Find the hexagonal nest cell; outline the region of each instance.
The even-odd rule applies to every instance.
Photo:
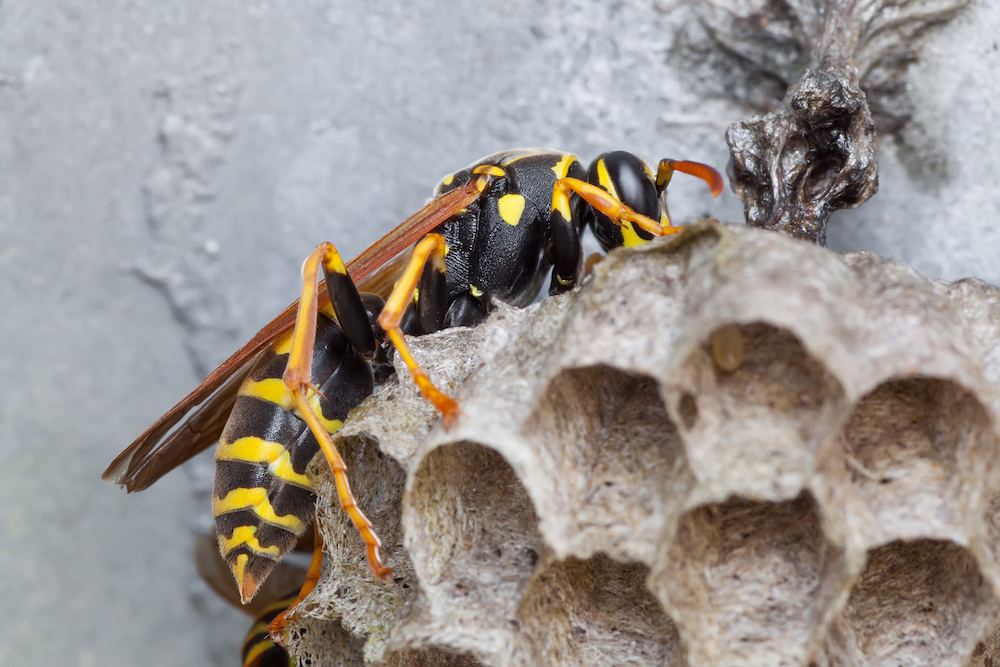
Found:
[[[995,665],[1000,645],[994,632],[1000,615],[1000,478],[997,419],[1000,396],[1000,290],[971,279],[952,284],[926,279],[903,264],[860,253],[840,255],[783,236],[742,227],[700,223],[669,239],[611,253],[577,291],[520,310],[501,306],[480,328],[450,330],[411,341],[419,360],[438,385],[458,399],[463,413],[449,431],[412,384],[404,367],[353,414],[337,437],[359,502],[377,528],[395,583],[376,582],[367,568],[362,542],[340,509],[325,461],[313,462],[328,555],[320,585],[294,613],[291,647],[306,665],[803,665]]]

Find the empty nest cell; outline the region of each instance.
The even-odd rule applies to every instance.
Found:
[[[531,652],[529,664],[559,666],[586,665],[647,665],[651,667],[683,667],[686,663],[676,628],[646,586],[649,569],[640,563],[619,563],[602,554],[586,560],[571,558],[556,561],[550,550],[540,565],[520,606],[518,617]]]
[[[852,590],[847,605],[834,622],[821,655],[815,663],[821,667],[895,667],[899,665],[932,665],[961,667],[967,663],[979,640],[993,627],[1000,605],[970,553],[952,542],[923,539],[911,542],[897,541],[869,551],[867,567]]]
[[[840,437],[851,486],[859,501],[858,510],[871,517],[868,544],[900,538],[938,537],[961,540],[968,539],[967,523],[968,493],[979,482],[973,480],[980,457],[996,448],[988,415],[980,403],[961,387],[946,380],[919,377],[888,381],[880,385],[858,402]]]
[[[675,427],[661,399],[657,383],[648,377],[600,365],[564,370],[550,382],[524,429],[525,436],[532,442],[551,486],[536,502],[546,539],[562,557],[569,554],[585,559],[600,551],[626,561],[637,560],[651,564],[667,507],[676,506],[686,494],[690,482],[682,447]]]
[[[533,505],[520,480],[500,454],[486,447],[466,441],[437,448],[425,456],[412,477],[407,522],[409,529],[423,536],[407,545],[426,597],[422,602],[426,613],[403,633],[425,644],[456,652],[466,651],[511,656],[513,634],[517,631],[516,609],[543,550]],[[435,627],[435,619],[448,618],[447,627]]]
[[[843,550],[829,543],[822,532],[818,507],[810,494],[804,493],[793,500],[779,503],[755,502],[737,498],[691,510],[681,517],[673,534],[664,539],[665,555],[661,565],[654,569],[650,586],[677,622],[692,667],[743,664],[803,664],[822,637],[827,610],[850,580]]]

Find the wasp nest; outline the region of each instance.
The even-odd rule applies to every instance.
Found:
[[[423,337],[413,343],[429,374],[460,401],[463,414],[449,432],[401,371],[352,415],[339,440],[360,503],[379,530],[397,581],[386,586],[370,576],[361,541],[340,510],[324,461],[314,462],[329,553],[322,581],[298,612],[292,647],[308,665],[476,665],[991,665],[1000,580],[1000,471],[995,464],[1000,373],[1000,291],[975,280],[947,283],[926,279],[904,265],[867,254],[837,255],[810,244],[749,228],[699,224],[666,241],[610,254],[581,289],[524,310],[501,308],[484,326]]]

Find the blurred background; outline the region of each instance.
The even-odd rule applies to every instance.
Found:
[[[725,167],[725,127],[755,112],[728,100],[677,58],[678,36],[696,20],[687,5],[675,1],[513,0],[501,3],[319,0],[106,0],[1,0],[0,13],[0,597],[8,606],[0,631],[0,667],[28,665],[93,666],[239,665],[238,650],[251,620],[218,599],[198,577],[191,556],[196,535],[210,532],[211,452],[133,497],[99,478],[114,456],[297,295],[300,262],[317,243],[328,239],[350,258],[421,206],[439,178],[487,154],[509,147],[550,146],[574,152],[586,162],[607,149],[627,149],[654,161],[662,157],[694,159]],[[828,237],[835,250],[865,249],[907,261],[925,274],[950,280],[972,275],[1000,284],[998,121],[1000,117],[1000,5],[980,1],[932,36],[906,80],[917,112],[905,136],[881,143],[879,193],[861,209],[834,214]],[[742,205],[730,191],[712,201],[694,179],[676,178],[670,188],[674,220],[703,215],[742,222]]]

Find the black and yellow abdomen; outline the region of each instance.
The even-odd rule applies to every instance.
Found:
[[[297,663],[292,660],[287,649],[273,642],[270,635],[269,626],[273,620],[295,602],[297,593],[293,592],[289,596],[270,605],[264,611],[255,621],[244,641],[242,649],[242,667],[293,667]]]
[[[243,600],[248,601],[275,565],[293,547],[313,519],[316,501],[305,471],[320,446],[306,424],[294,411],[291,394],[282,381],[290,349],[290,332],[263,353],[242,385],[216,451],[217,463],[213,507],[221,553],[235,574]],[[374,384],[372,367],[350,344],[329,311],[319,313],[312,367],[312,381],[325,399],[312,392],[309,398],[328,433],[338,431],[350,410],[371,394]]]

